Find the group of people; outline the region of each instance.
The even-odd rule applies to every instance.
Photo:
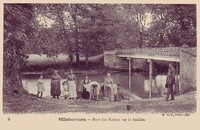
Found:
[[[65,97],[66,100],[69,96],[69,99],[75,99],[77,97],[76,86],[77,82],[76,80],[76,76],[77,75],[73,74],[73,70],[70,70],[69,74],[67,75],[66,79],[62,84],[63,89],[63,93]],[[51,78],[51,82],[50,84],[51,88],[50,93],[52,97],[52,98],[56,98],[59,99],[59,97],[61,94],[61,77],[56,69],[55,71],[54,69],[54,72]],[[45,90],[43,77],[41,74],[40,78],[37,83],[37,92],[38,90],[37,97],[43,98],[42,97],[43,93]]]
[[[114,80],[110,77],[110,73],[107,73],[107,75],[105,79],[104,78],[104,83],[100,85],[99,83],[95,81],[91,81],[87,75],[85,75],[85,77],[80,83],[79,91],[82,98],[88,98],[89,100],[93,97],[92,96],[96,95],[97,100],[101,89],[103,93],[103,96],[108,97],[110,97],[110,101],[114,101],[114,98],[117,94],[118,90],[117,85],[112,81]],[[71,69],[65,80],[62,84],[63,90],[63,92],[65,99],[70,99],[75,100],[77,97],[77,82],[76,75],[74,74],[72,69]],[[166,85],[165,85],[167,89],[166,101],[170,100],[174,100],[174,92],[173,88],[175,84],[175,69],[174,69],[172,64],[169,64],[168,72],[167,76]],[[51,79],[51,94],[52,98],[56,98],[59,99],[59,97],[61,94],[61,76],[59,75],[57,70],[54,70],[54,72]],[[41,98],[42,98],[43,92],[45,91],[44,84],[43,76],[41,74],[40,78],[37,83],[38,88],[37,91],[38,91],[37,96]],[[171,96],[171,99],[168,98]],[[39,95],[40,93],[40,97]]]
[[[52,97],[53,98],[57,98],[58,100],[61,94],[61,85],[62,87],[62,92],[65,99],[75,100],[80,93],[81,98],[87,99],[91,100],[90,99],[94,98],[98,99],[99,97],[100,90],[102,90],[104,94],[104,96],[110,97],[112,101],[113,99],[114,101],[114,97],[117,93],[117,85],[112,81],[114,80],[110,77],[110,73],[109,72],[105,78],[104,83],[101,84],[95,81],[91,81],[88,76],[87,73],[84,78],[80,83],[80,85],[78,91],[77,90],[77,82],[76,75],[74,74],[72,68],[67,75],[65,79],[66,80],[61,83],[61,77],[56,69],[54,72],[51,78],[51,82],[50,84],[51,88],[50,93]],[[37,92],[38,90],[37,97],[43,98],[42,97],[44,90],[45,92],[43,76],[41,74],[40,78],[37,83]],[[76,93],[79,92],[78,94]]]
[[[73,70],[70,70],[69,74],[67,75],[66,79],[62,84],[65,98],[66,100],[69,96],[69,99],[71,99],[75,100],[77,96],[77,92],[76,89],[77,83],[76,76],[73,72]],[[54,86],[53,84],[53,80],[52,78],[51,85],[51,94],[53,97],[54,99],[56,95],[58,99],[59,97],[59,96],[61,93],[60,85],[60,81],[61,79],[59,75],[59,85]],[[57,90],[59,89],[60,92],[58,93],[56,93],[56,89]],[[58,75],[58,73],[55,74]]]

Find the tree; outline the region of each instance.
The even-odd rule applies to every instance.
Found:
[[[4,86],[4,90],[10,90],[16,89],[22,92],[24,92],[23,90],[21,81],[20,76],[20,70],[22,66],[23,68],[24,61],[28,58],[25,52],[24,48],[25,44],[28,44],[28,39],[30,35],[32,35],[31,31],[33,30],[32,25],[32,21],[34,17],[33,11],[34,7],[33,5],[29,4],[4,4],[4,44],[3,48],[4,68],[4,78],[5,78],[4,82],[9,81],[9,85],[8,86]]]
[[[85,57],[85,65],[87,68],[88,64],[88,60],[89,56],[93,56],[99,54],[103,52],[103,46],[105,43],[104,39],[105,37],[105,25],[103,24],[104,20],[104,16],[102,12],[102,6],[100,5],[94,4],[90,4],[84,7],[88,10],[85,10],[84,12],[82,21],[81,25],[82,29],[81,35],[82,33],[82,52],[84,53]]]
[[[134,25],[136,26],[138,30],[136,30],[137,34],[137,36],[135,37],[137,40],[137,41],[139,48],[142,48],[144,43],[145,33],[146,22],[147,16],[147,10],[146,5],[142,4],[127,4],[129,5],[124,5],[124,7],[126,11],[126,12],[132,21],[133,22],[138,25]]]
[[[79,55],[80,51],[79,42],[78,36],[79,38],[79,30],[78,19],[79,15],[82,15],[79,13],[83,13],[81,12],[83,8],[82,9],[83,5],[79,4],[71,4],[70,7],[70,13],[74,23],[73,22],[74,28],[74,35],[75,43],[75,47],[76,61],[78,66],[80,61],[79,59],[80,53]]]
[[[149,46],[181,46],[185,43],[189,44],[191,46],[196,46],[196,9],[195,5],[148,5],[152,15],[152,24],[149,30]]]
[[[36,17],[35,22],[35,27],[37,31],[37,35],[31,39],[31,46],[30,44],[25,47],[29,48],[29,52],[34,53],[47,55],[48,57],[52,57],[56,56],[61,53],[68,54],[70,59],[70,63],[73,63],[74,46],[72,38],[72,20],[67,11],[68,11],[70,7],[69,4],[37,4],[37,8],[35,10]],[[51,22],[51,25],[49,25],[49,22]]]

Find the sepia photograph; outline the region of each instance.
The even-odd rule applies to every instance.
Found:
[[[155,4],[107,3],[3,3],[3,61],[2,104],[3,114],[58,114],[75,113],[98,114],[108,113],[113,114],[162,114],[163,116],[169,114],[192,114],[197,112],[197,14],[197,4]],[[68,120],[68,118],[61,118],[58,120]]]

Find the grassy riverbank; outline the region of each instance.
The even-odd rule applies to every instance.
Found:
[[[191,93],[187,93],[177,96],[176,95],[176,100],[172,101],[165,101],[164,98],[156,98],[140,100],[122,101],[118,102],[98,101],[79,100],[73,101],[66,100],[61,97],[61,99],[53,99],[49,97],[41,99],[40,99],[30,96],[24,97],[26,96],[20,97],[8,95],[4,95],[3,106],[3,112],[6,113],[66,113],[71,112],[92,113],[183,113],[188,112],[186,113],[191,113],[196,111],[196,92],[189,92]],[[127,112],[126,108],[127,104],[131,106],[131,110]]]

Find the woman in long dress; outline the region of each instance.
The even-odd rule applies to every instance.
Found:
[[[51,83],[51,94],[53,98],[57,97],[58,100],[61,93],[60,83],[61,79],[60,75],[59,75],[57,70],[55,70],[53,76],[52,74]]]
[[[76,76],[77,75],[73,74],[73,70],[71,69],[69,74],[67,76],[67,81],[69,89],[69,99],[71,99],[75,100],[77,96],[76,85]]]
[[[108,97],[110,97],[110,101],[114,101],[114,97],[117,96],[117,85],[112,81],[114,80],[110,77],[110,73],[107,73],[107,75],[105,79],[104,78],[104,83],[106,95]]]

